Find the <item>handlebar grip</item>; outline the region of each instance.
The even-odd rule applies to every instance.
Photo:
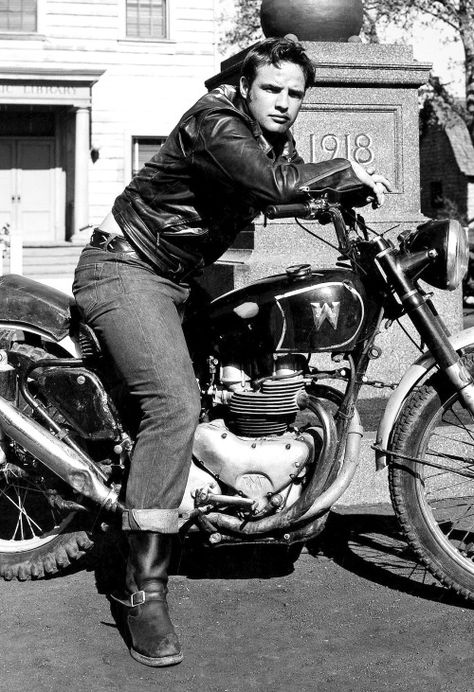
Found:
[[[311,212],[311,206],[306,202],[302,203],[297,203],[278,205],[272,205],[266,208],[265,213],[269,219],[282,218],[290,218],[299,217],[306,218],[310,216]]]

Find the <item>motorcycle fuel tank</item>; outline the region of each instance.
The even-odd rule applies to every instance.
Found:
[[[325,269],[312,271],[306,264],[301,267],[289,267],[287,273],[265,278],[240,289],[234,290],[215,299],[211,304],[210,321],[220,349],[226,351],[240,349],[254,352],[261,349],[272,352],[347,352],[352,350],[360,336],[367,319],[365,290],[358,276],[350,269]]]

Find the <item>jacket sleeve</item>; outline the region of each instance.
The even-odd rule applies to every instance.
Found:
[[[349,161],[340,158],[318,163],[274,163],[262,150],[245,122],[231,113],[220,111],[206,112],[199,122],[184,124],[180,136],[181,146],[195,172],[217,191],[232,194],[240,194],[248,202],[261,209],[269,204],[286,203],[295,199],[301,194],[301,188],[307,186],[316,189],[333,188],[350,181],[361,184],[353,172]]]

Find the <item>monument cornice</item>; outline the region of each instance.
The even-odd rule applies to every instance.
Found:
[[[314,86],[329,83],[333,84],[347,80],[350,74],[350,84],[356,84],[360,86],[365,84],[374,86],[378,83],[383,84],[389,83],[393,85],[408,86],[420,86],[427,81],[431,68],[431,64],[425,63],[401,64],[386,64],[377,65],[366,63],[354,64],[350,62],[343,63],[315,62],[316,73]]]
[[[432,65],[416,61],[413,57],[413,50],[411,46],[355,43],[302,42],[315,67],[316,75],[314,86],[345,84],[348,89],[351,85],[362,87],[388,84],[400,87],[419,87],[427,81]],[[205,84],[209,90],[224,82],[236,84],[240,73],[240,67],[245,56],[252,46],[221,62],[222,71],[208,79]]]
[[[345,84],[347,89],[353,86],[360,87],[382,85],[389,83],[393,86],[409,87],[414,86],[420,86],[427,81],[432,65],[425,63],[421,63],[409,65],[387,64],[376,66],[367,64],[335,63],[315,63],[316,74],[313,86]],[[223,83],[237,84],[240,72],[238,63],[205,81],[206,89],[212,89]]]

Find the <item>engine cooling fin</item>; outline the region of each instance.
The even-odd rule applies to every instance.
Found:
[[[304,386],[304,379],[302,375],[297,377],[265,380],[259,392],[248,391],[234,393],[230,402],[230,417],[229,426],[238,434],[250,437],[259,437],[274,434],[280,434],[286,431],[289,424],[293,422],[299,409],[296,402],[297,396]]]

